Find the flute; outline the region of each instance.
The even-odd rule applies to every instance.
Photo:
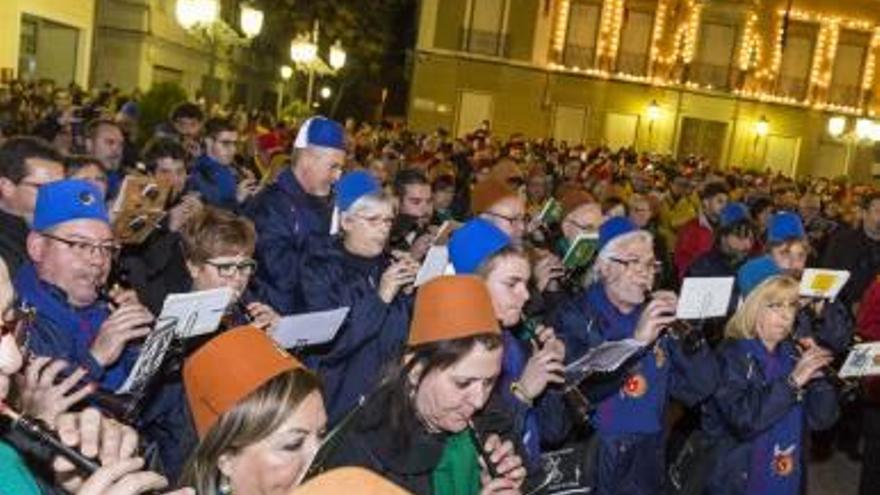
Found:
[[[496,479],[500,477],[495,466],[491,461],[489,454],[485,451],[484,440],[478,432],[472,421],[468,421],[468,432],[472,442],[473,443],[478,455],[483,461],[486,466],[489,475],[491,479]]]
[[[5,404],[0,401],[0,416],[4,417],[11,422],[12,427],[40,445],[56,454],[64,457],[68,460],[79,470],[88,475],[92,474],[99,469],[99,464],[73,448],[66,445],[52,433],[45,428],[36,420],[24,416],[14,411]]]

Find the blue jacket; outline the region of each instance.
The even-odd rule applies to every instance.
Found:
[[[305,353],[308,365],[319,373],[324,383],[324,395],[330,426],[335,424],[378,384],[384,365],[397,358],[407,337],[413,298],[401,293],[388,305],[378,295],[379,282],[390,261],[384,256],[369,259],[358,257],[346,252],[338,239],[316,239],[309,243],[301,266],[302,286],[306,311],[319,311],[348,306],[350,311],[345,322],[333,341],[329,344],[307,349]]]
[[[276,182],[267,187],[245,205],[245,213],[254,222],[258,236],[255,255],[258,262],[258,268],[254,278],[254,299],[267,303],[283,316],[306,311],[300,288],[300,266],[307,239],[312,236],[329,236],[332,213],[332,204],[329,198],[321,198],[308,195],[299,184],[290,169],[281,173]]]
[[[187,181],[187,190],[200,193],[203,201],[207,204],[232,211],[238,208],[237,196],[237,179],[231,167],[223,165],[207,155],[203,154],[197,158]]]
[[[721,378],[714,396],[704,407],[703,430],[713,447],[713,463],[705,493],[724,495],[746,494],[755,464],[763,466],[764,462],[756,462],[756,455],[768,456],[771,461],[779,452],[757,452],[760,438],[786,417],[795,407],[802,406],[803,412],[800,416],[800,428],[816,430],[830,427],[837,418],[838,410],[837,392],[825,378],[810,381],[800,402],[795,391],[787,382],[787,372],[772,380],[768,380],[760,357],[743,341],[725,341],[719,348],[718,355]],[[804,446],[802,441],[789,455],[793,454],[797,462],[790,468],[798,477],[782,493],[778,487],[772,494],[799,494],[799,486],[804,478],[802,450]],[[784,341],[777,350],[784,359],[788,359],[790,368],[795,367],[794,349],[790,343]]]
[[[623,493],[656,494],[663,483],[665,465],[662,420],[669,394],[689,405],[694,405],[710,396],[717,385],[718,371],[714,357],[705,344],[691,355],[685,354],[677,340],[669,336],[661,336],[655,344],[638,353],[623,366],[621,379],[609,382],[616,387],[599,395],[598,409],[589,419],[598,432],[599,440],[594,483],[598,494]],[[638,307],[628,314],[622,314],[610,303],[601,282],[588,287],[560,305],[550,321],[558,335],[566,342],[567,361],[575,360],[603,342],[631,338],[644,306]]]
[[[137,350],[131,345],[127,346],[122,355],[116,362],[105,368],[94,358],[90,351],[91,344],[99,332],[100,327],[110,314],[109,309],[105,303],[99,301],[87,307],[77,308],[68,304],[66,294],[59,288],[38,279],[35,267],[29,263],[20,268],[14,281],[15,289],[20,301],[36,310],[36,317],[28,331],[27,347],[36,355],[45,356],[66,360],[71,366],[81,367],[88,371],[87,380],[98,383],[108,391],[115,391],[126,379],[137,358]]]
[[[795,332],[795,337],[812,337],[822,346],[839,356],[846,353],[851,342],[856,324],[852,315],[843,301],[838,299],[834,301],[825,301],[823,309],[818,314],[808,307],[801,308],[796,317]]]
[[[518,338],[509,330],[505,329],[502,335],[504,347],[502,369],[495,391],[501,394],[504,403],[513,418],[515,431],[519,432],[527,457],[524,461],[536,468],[540,461],[541,445],[554,446],[563,443],[572,426],[566,404],[560,390],[549,387],[534,401],[532,408],[514,396],[510,389],[511,382],[519,380],[532,353],[531,344]]]

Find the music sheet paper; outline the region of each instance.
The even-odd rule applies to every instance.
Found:
[[[628,359],[643,348],[645,344],[635,339],[630,338],[616,341],[607,341],[589,350],[580,358],[567,365],[565,369],[565,374],[587,374],[595,372],[605,373],[614,371],[624,364]]]
[[[280,320],[275,330],[270,334],[273,338],[282,348],[289,349],[321,344],[332,341],[348,315],[350,307],[341,307],[332,310],[287,316]]]
[[[446,245],[435,245],[430,247],[418,272],[414,284],[415,287],[419,287],[435,278],[445,274],[449,264],[449,253]]]
[[[734,284],[734,277],[688,277],[683,280],[682,287],[679,295],[676,318],[684,320],[712,318],[726,316]]]
[[[880,375],[880,342],[870,342],[854,345],[850,351],[838,375],[843,378]]]
[[[140,391],[160,368],[175,337],[183,339],[216,331],[227,308],[230,304],[234,294],[232,289],[223,288],[180,294],[171,294],[165,300],[161,314],[157,319],[154,330],[148,335],[141,349],[136,362],[123,385],[118,389],[116,393],[128,393]]]
[[[807,268],[803,273],[799,289],[799,295],[804,296],[834,300],[850,278],[850,272],[845,270],[833,270],[825,269]]]

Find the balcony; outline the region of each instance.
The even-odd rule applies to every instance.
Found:
[[[509,35],[498,31],[492,31],[472,29],[461,29],[460,34],[461,43],[460,49],[466,52],[491,56],[506,57],[509,41]]]
[[[805,99],[807,94],[808,81],[806,77],[797,77],[780,75],[778,80],[776,94],[780,96],[792,98],[799,100]]]
[[[592,67],[595,59],[595,46],[584,46],[572,44],[568,44],[564,46],[563,57],[563,65],[569,67],[588,68]]]
[[[703,86],[710,86],[715,89],[724,90],[730,89],[730,79],[731,65],[718,65],[698,62],[691,65],[689,71],[689,79]]]
[[[616,72],[633,75],[646,75],[647,71],[648,54],[644,52],[618,52]]]
[[[852,107],[858,107],[861,94],[861,87],[857,85],[847,85],[833,84],[830,89],[829,94],[829,102],[833,104]]]

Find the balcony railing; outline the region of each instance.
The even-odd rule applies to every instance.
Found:
[[[467,52],[485,55],[502,57],[506,56],[509,39],[509,35],[498,31],[492,31],[472,29],[462,29],[460,32],[461,46],[461,50]]]
[[[780,76],[776,93],[781,96],[793,98],[799,100],[803,100],[806,96],[808,84],[808,81],[806,77],[802,77]]]
[[[632,52],[619,52],[617,58],[617,72],[634,75],[645,75],[647,71],[648,54],[643,52],[638,53]]]
[[[718,65],[700,62],[691,64],[689,74],[689,79],[704,86],[711,86],[715,89],[726,90],[730,88],[730,79],[731,65]]]
[[[861,94],[861,87],[857,85],[845,85],[833,84],[830,89],[829,96],[829,101],[833,104],[854,107],[858,106]]]
[[[572,67],[587,68],[592,67],[595,59],[595,46],[584,46],[572,44],[568,44],[564,46],[563,59],[563,63],[565,66]]]

